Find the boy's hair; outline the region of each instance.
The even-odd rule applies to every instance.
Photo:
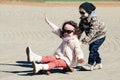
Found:
[[[76,22],[75,22],[71,20],[69,21],[64,22],[62,26],[61,37],[63,37],[64,31],[63,33],[64,27],[66,24],[72,25],[75,29],[74,35],[75,33],[78,37],[78,39],[80,39],[80,35],[81,37],[79,30],[79,29]]]
[[[92,3],[88,2],[86,2],[82,3],[79,7],[79,9],[82,8],[89,14],[92,14],[90,13],[96,9],[96,8]]]

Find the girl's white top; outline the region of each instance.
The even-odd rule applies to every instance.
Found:
[[[76,61],[79,59],[84,58],[84,55],[82,50],[80,46],[80,43],[77,37],[77,35],[73,35],[72,37],[62,37],[61,39],[63,40],[59,47],[57,48],[54,54],[56,57],[57,58],[59,58],[65,60],[65,62],[66,62],[68,66],[73,67],[77,66],[78,62]],[[52,29],[53,33],[54,33],[60,37],[60,28],[48,20],[49,21],[47,21],[49,25]]]

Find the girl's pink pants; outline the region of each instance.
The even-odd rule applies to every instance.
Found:
[[[59,58],[59,59],[54,56],[42,56],[41,64],[42,63],[48,63],[49,69],[49,70],[55,68],[59,68],[57,67],[62,68],[67,68],[68,67],[65,61]]]

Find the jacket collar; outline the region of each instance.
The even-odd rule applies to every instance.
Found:
[[[94,11],[93,10],[87,19],[89,23],[91,19],[91,18],[95,16],[96,16],[96,12]]]
[[[64,40],[62,41],[67,41],[72,40],[78,37],[76,36],[78,35],[74,35],[74,36],[69,37],[65,37],[61,38]]]

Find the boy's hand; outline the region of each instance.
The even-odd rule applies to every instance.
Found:
[[[83,43],[81,44],[87,44],[86,40],[85,39],[84,37],[81,42]]]

